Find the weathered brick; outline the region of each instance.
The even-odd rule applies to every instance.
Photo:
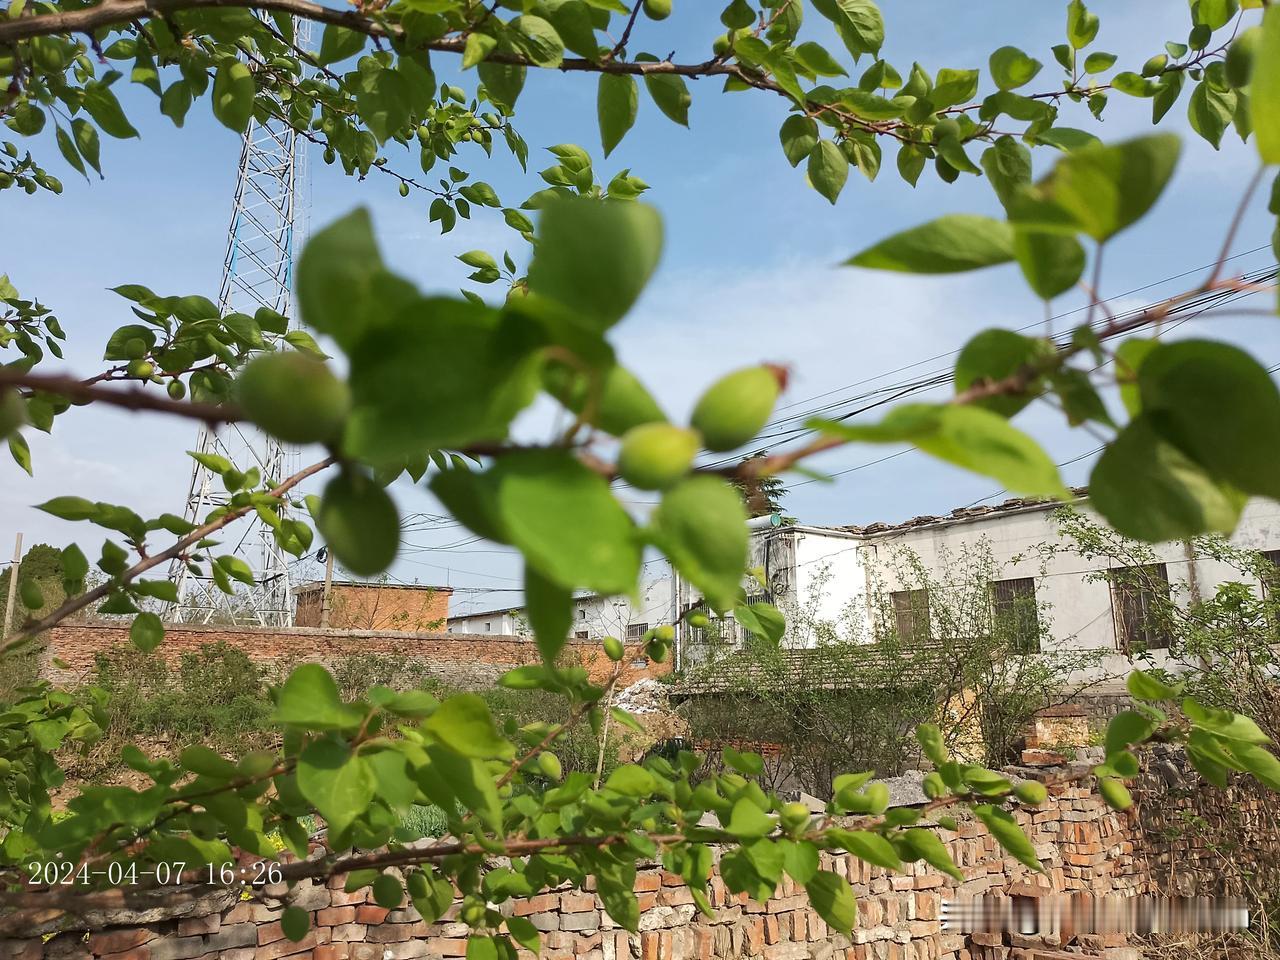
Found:
[[[141,945],[155,938],[156,934],[151,930],[144,928],[136,928],[98,932],[90,935],[88,945],[91,951],[98,954],[105,954],[124,951]],[[7,946],[0,954],[7,957],[9,953]],[[13,941],[0,941],[1,947]]]
[[[384,922],[387,916],[390,911],[386,908],[373,904],[364,904],[356,908],[356,922],[368,924],[380,924]]]
[[[315,921],[317,926],[334,926],[354,922],[356,918],[356,908],[352,906],[342,906],[338,907],[329,907],[317,911]]]

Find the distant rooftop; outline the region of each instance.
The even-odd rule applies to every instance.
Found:
[[[867,536],[916,529],[930,526],[982,520],[1001,515],[1038,509],[1042,510],[1053,509],[1062,505],[1062,501],[1037,498],[1010,498],[998,504],[986,506],[970,506],[955,508],[946,516],[923,515],[898,523],[875,522],[867,525],[844,525],[830,528],[853,534]],[[1075,497],[1073,503],[1087,497],[1087,487],[1070,488]]]

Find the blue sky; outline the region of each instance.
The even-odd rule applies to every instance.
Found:
[[[639,121],[611,157],[603,159],[595,123],[595,76],[531,72],[516,123],[531,146],[530,174],[524,176],[500,147],[491,162],[475,147],[460,165],[493,184],[506,203],[518,202],[542,184],[534,172],[552,162],[543,147],[570,141],[590,149],[603,181],[627,167],[653,187],[645,197],[665,215],[667,245],[658,273],[633,313],[615,332],[621,358],[653,388],[673,417],[685,416],[702,387],[729,368],[765,360],[789,364],[794,372],[786,414],[946,367],[946,357],[870,383],[856,384],[959,348],[971,334],[990,326],[1020,326],[1040,320],[1044,311],[1010,267],[948,278],[916,278],[838,268],[838,262],[887,234],[943,213],[994,211],[988,186],[972,177],[947,186],[926,173],[914,191],[895,176],[891,149],[874,185],[854,172],[836,207],[821,199],[782,158],[776,131],[786,114],[782,99],[758,92],[723,95],[718,81],[696,81],[689,131],[670,123],[642,94]],[[71,336],[66,367],[85,376],[101,369],[101,347],[112,329],[131,320],[126,304],[106,288],[124,282],[141,282],[162,293],[217,293],[239,145],[237,137],[213,121],[203,100],[180,131],[159,115],[153,95],[135,86],[123,98],[143,140],[104,142],[105,180],[87,183],[64,165],[51,143],[41,143],[45,164],[67,184],[62,197],[0,192],[0,225],[8,239],[0,266],[24,294],[38,296],[56,310]],[[37,478],[29,479],[7,460],[0,464],[0,553],[20,529],[28,542],[100,541],[86,528],[56,520],[28,506],[60,493],[128,504],[148,515],[182,507],[195,429],[160,418],[87,408],[59,418],[53,437],[30,433]],[[1109,297],[1154,284],[1117,302],[1133,307],[1188,288],[1194,278],[1157,282],[1212,262],[1257,155],[1229,132],[1219,153],[1199,138],[1187,137],[1179,172],[1152,216],[1108,248],[1102,291]],[[427,219],[427,197],[400,198],[390,178],[348,179],[313,155],[309,210],[316,228],[360,204],[370,206],[387,260],[426,290],[455,291],[468,271],[452,257],[476,246],[524,259],[525,247],[495,216],[479,216],[443,238]],[[886,58],[904,73],[914,58],[928,67],[984,67],[990,50],[1011,42],[1047,63],[1033,89],[1050,89],[1059,77],[1048,48],[1061,39],[1065,3],[987,2],[977,9],[934,0],[885,2]],[[813,524],[863,523],[944,512],[995,493],[996,484],[910,453],[861,469],[895,450],[857,446],[825,456],[817,466],[847,473],[834,484],[798,482],[786,502],[789,514]],[[509,590],[519,581],[519,561],[453,528],[415,533],[392,573],[397,579]],[[1096,47],[1121,55],[1117,68],[1136,68],[1166,40],[1186,37],[1186,5],[1146,0],[1093,4],[1103,23]],[[702,60],[719,28],[718,5],[684,0],[661,26],[640,19],[631,49]],[[1184,325],[1170,336],[1207,332],[1246,344],[1267,364],[1280,363],[1280,341],[1271,322],[1228,318]],[[1116,95],[1101,125],[1082,108],[1064,107],[1064,121],[1113,140],[1149,129],[1149,103]],[[1064,428],[1051,410],[1032,407],[1018,419],[1062,462],[1097,446],[1089,435]],[[1246,218],[1232,252],[1265,246],[1271,227],[1260,195]],[[393,490],[405,513],[437,510],[429,496],[402,483]],[[438,57],[439,76],[468,88],[475,80]],[[548,422],[541,408],[522,420],[521,431],[534,437]],[[417,155],[390,150],[391,165],[417,174]],[[1185,95],[1163,126],[1185,132]],[[1088,457],[1063,470],[1069,483],[1087,478]],[[1271,263],[1265,250],[1236,261],[1245,269]],[[471,598],[477,606],[500,605],[511,593]],[[805,31],[821,38],[822,26],[811,10]],[[1080,307],[1079,298],[1063,297],[1055,314]],[[1037,152],[1038,171],[1053,160],[1048,149]]]

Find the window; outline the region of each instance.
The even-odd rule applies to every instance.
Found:
[[[1007,637],[1015,650],[1021,653],[1038,653],[1040,649],[1040,635],[1034,578],[1018,578],[990,582],[994,626],[998,637]]]
[[[640,639],[649,628],[647,622],[628,624],[626,631],[626,639],[631,640],[635,640]]]
[[[1280,587],[1280,550],[1260,551],[1261,557],[1275,567],[1274,571],[1268,569],[1262,579],[1261,585],[1265,596],[1278,592],[1276,587]]]
[[[909,644],[924,643],[930,639],[929,600],[927,589],[916,589],[891,592],[892,609],[897,637],[902,643]]]
[[[579,620],[586,620],[586,612],[585,608],[578,608],[577,614]]]
[[[1161,563],[1113,569],[1110,573],[1112,603],[1118,649],[1126,653],[1134,653],[1149,649],[1166,649],[1169,645],[1169,638],[1164,626],[1160,621],[1162,612],[1160,606],[1168,602],[1170,591],[1166,564]]]
[[[486,621],[484,625],[484,632],[491,632],[492,626],[491,621]]]
[[[588,639],[588,631],[583,630],[581,631],[575,631],[575,639],[582,640]]]

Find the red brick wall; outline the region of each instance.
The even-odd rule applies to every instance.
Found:
[[[331,628],[400,631],[443,631],[447,625],[450,588],[410,587],[396,585],[336,583],[332,586],[329,624]],[[297,603],[295,621],[299,627],[318,627],[321,621],[323,590],[321,584],[296,591]]]
[[[516,638],[485,635],[307,628],[269,629],[184,624],[167,626],[164,640],[155,653],[175,663],[182,653],[197,650],[201,645],[223,642],[244,651],[257,662],[278,665],[282,670],[291,664],[309,661],[331,662],[348,657],[375,655],[396,655],[438,668],[441,674],[455,673],[478,682],[492,681],[498,674],[512,667],[537,662],[539,656],[533,642]],[[84,679],[94,670],[95,654],[130,644],[127,625],[88,623],[56,626],[45,633],[45,676],[63,682]],[[582,663],[597,682],[603,679],[613,666],[596,643],[570,643],[568,653]],[[655,664],[647,660],[643,666],[628,666],[621,679],[624,686],[642,678],[669,673],[670,663]],[[55,657],[69,665],[64,670],[53,665]]]

